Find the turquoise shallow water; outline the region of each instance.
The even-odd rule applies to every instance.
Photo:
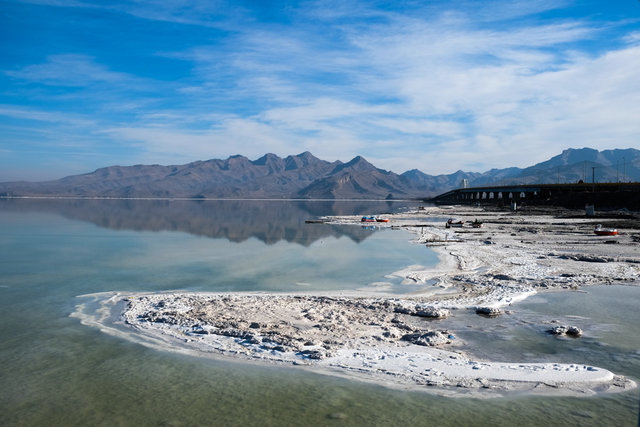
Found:
[[[398,292],[408,290],[384,275],[412,264],[430,265],[436,258],[427,248],[408,243],[409,235],[397,230],[377,231],[303,223],[305,219],[325,214],[367,214],[400,209],[407,204],[255,202],[124,201],[13,201],[0,201],[0,409],[0,425],[484,425],[638,425],[638,391],[601,397],[575,398],[520,396],[493,399],[447,398],[427,393],[401,391],[288,368],[231,363],[153,350],[103,333],[69,317],[82,294],[109,291],[157,291],[179,289],[198,291],[270,291],[354,289],[385,280]],[[490,320],[467,313],[455,313],[459,335],[483,352],[507,359],[564,361],[594,364],[636,378],[640,378],[638,287],[595,287],[584,293],[559,293],[538,295],[515,307],[512,315]],[[568,319],[584,328],[588,336],[579,340],[558,340],[541,332],[542,322],[551,318]]]

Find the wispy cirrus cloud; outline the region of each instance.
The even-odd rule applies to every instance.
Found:
[[[0,105],[0,116],[11,117],[9,118],[32,121],[58,123],[74,126],[91,127],[97,124],[96,120],[90,117],[84,117],[76,115],[71,115],[61,112],[37,110],[33,108],[19,107],[12,105]]]
[[[98,0],[14,0],[20,3],[54,7],[96,9],[127,14],[146,20],[216,28],[228,26],[229,21],[243,16],[247,9],[240,6],[235,2],[224,0],[175,0],[164,2],[160,2],[152,0],[121,0],[106,2]]]
[[[126,74],[112,71],[106,67],[95,62],[93,58],[84,55],[70,54],[50,55],[45,63],[29,65],[15,70],[5,70],[6,74],[12,77],[29,81],[56,86],[65,86],[78,87],[87,86],[99,82],[103,82],[113,84],[125,82],[130,83],[137,78]]]

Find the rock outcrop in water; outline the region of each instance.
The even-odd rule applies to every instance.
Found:
[[[583,335],[583,331],[579,328],[575,326],[561,325],[562,326],[557,326],[550,328],[547,332],[553,335],[564,335],[574,337],[579,337]]]

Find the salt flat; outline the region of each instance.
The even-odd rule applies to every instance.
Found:
[[[455,330],[442,330],[429,320],[456,315],[456,310],[472,310],[498,316],[512,304],[538,292],[577,288],[594,284],[638,284],[640,275],[639,233],[633,222],[616,237],[600,237],[592,234],[594,218],[544,213],[527,214],[457,207],[453,209],[435,208],[386,216],[390,221],[377,226],[403,228],[413,232],[415,244],[427,244],[439,252],[440,262],[434,269],[414,266],[388,274],[411,286],[412,293],[399,295],[389,294],[384,282],[352,292],[279,294],[255,293],[200,293],[112,294],[99,296],[103,309],[96,315],[85,312],[82,303],[74,315],[85,322],[158,348],[247,361],[285,364],[334,375],[343,375],[390,386],[427,390],[456,395],[472,393],[487,396],[518,392],[590,395],[599,392],[623,391],[635,387],[634,382],[602,368],[580,364],[497,362],[476,359],[460,350]],[[106,324],[122,301],[126,302],[124,312],[118,318],[125,328],[112,328]],[[328,222],[360,226],[360,216],[322,218]],[[451,229],[444,228],[444,220],[450,216],[467,223],[466,227]],[[472,228],[468,223],[477,220],[483,222],[483,228]],[[606,221],[625,224],[614,216]]]

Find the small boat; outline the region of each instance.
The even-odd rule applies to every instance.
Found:
[[[383,218],[376,218],[376,222],[389,222],[389,219]]]
[[[376,220],[374,216],[368,216],[370,217],[364,216],[361,218],[361,222],[375,222]]]
[[[463,227],[463,222],[461,221],[455,221],[453,218],[449,218],[446,224],[446,228],[456,227],[459,228]]]
[[[595,234],[601,236],[613,236],[618,235],[618,230],[614,228],[603,228],[601,224],[599,224],[595,227],[594,232]]]

